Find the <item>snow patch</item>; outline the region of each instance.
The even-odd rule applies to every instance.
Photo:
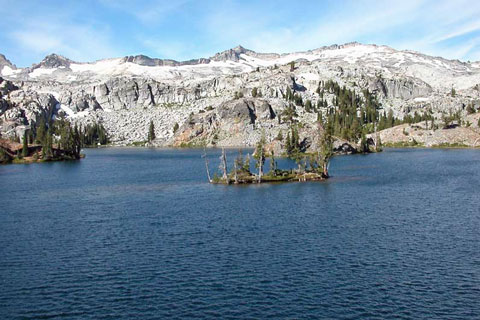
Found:
[[[72,109],[67,106],[63,105],[59,103],[58,105],[57,103],[57,109],[59,109],[65,112],[68,116],[73,118],[75,117],[75,113]]]
[[[49,75],[59,69],[56,68],[38,68],[29,74],[30,77],[35,78],[44,75]]]
[[[430,98],[420,97],[414,98],[414,101],[417,102],[425,102],[430,101]]]
[[[20,72],[21,72],[21,70],[17,70],[13,69],[10,67],[6,65],[7,66],[4,66],[1,72],[2,75],[7,76],[11,76],[16,74]]]
[[[127,75],[147,77],[160,80],[179,78],[193,78],[197,76],[204,77],[213,77],[219,74],[232,74],[238,72],[250,71],[251,67],[242,66],[238,63],[213,61],[208,64],[189,65],[179,66],[144,66],[129,62],[125,62],[121,59],[111,59],[98,61],[94,63],[78,64],[71,64],[70,67],[76,73],[89,72],[99,75],[114,76],[127,74]]]

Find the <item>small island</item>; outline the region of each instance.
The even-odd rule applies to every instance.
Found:
[[[228,172],[225,148],[222,148],[222,153],[220,157],[220,168],[221,175],[215,173],[212,179],[210,175],[209,165],[206,153],[206,150],[204,154],[207,176],[210,183],[215,184],[248,184],[259,183],[292,182],[323,181],[329,178],[328,168],[330,159],[333,155],[333,126],[327,122],[323,135],[320,148],[317,152],[308,154],[298,152],[289,157],[296,161],[298,167],[295,169],[283,170],[278,168],[273,149],[269,154],[265,149],[266,142],[264,135],[260,140],[256,146],[253,156],[258,173],[252,173],[250,169],[250,157],[248,154],[245,160],[241,151],[240,151],[234,162],[232,171]],[[270,166],[269,171],[265,174],[265,162],[268,156],[270,159]]]

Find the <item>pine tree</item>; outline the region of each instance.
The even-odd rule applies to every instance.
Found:
[[[283,141],[283,135],[281,130],[280,130],[277,135],[276,139],[279,141]]]
[[[322,166],[323,176],[328,177],[329,176],[328,171],[328,166],[330,159],[333,155],[333,132],[334,130],[332,122],[329,119],[324,127],[324,134],[323,134],[321,146],[319,154],[319,162]]]
[[[247,154],[247,155],[243,164],[243,170],[246,172],[250,172],[250,154]]]
[[[369,148],[367,139],[365,133],[366,132],[362,132],[361,143],[360,148],[362,153],[367,153],[369,152]]]
[[[255,152],[254,157],[257,161],[255,166],[258,168],[258,182],[261,182],[263,174],[263,170],[266,157],[265,156],[265,137],[263,133],[261,138],[257,144]]]
[[[23,142],[22,155],[23,157],[27,157],[28,155],[28,140],[27,131],[24,132]]]
[[[287,135],[286,139],[286,143],[285,147],[287,155],[289,155],[289,157],[292,153],[293,147],[292,149],[291,140],[290,132],[288,132]]]
[[[291,142],[292,152],[294,155],[300,153],[300,144],[298,130],[297,128],[292,126],[291,131],[292,131]]]
[[[312,106],[311,100],[307,99],[305,103],[305,111],[309,113],[311,112]]]
[[[154,140],[155,140],[155,132],[153,120],[150,121],[148,136],[148,142],[150,142]]]
[[[73,136],[74,154],[76,158],[79,158],[80,156],[81,149],[82,147],[82,143],[80,135],[80,132],[76,124],[75,125],[73,132]]]
[[[53,135],[50,129],[48,129],[45,137],[43,146],[42,147],[42,153],[45,159],[51,159],[53,156]]]
[[[244,162],[242,152],[242,150],[239,150],[238,155],[234,162],[236,168],[240,168],[240,170],[244,170]]]
[[[45,122],[43,118],[41,118],[37,127],[36,132],[36,137],[35,141],[40,144],[44,144],[45,143],[44,139],[45,140],[47,130]]]
[[[276,161],[274,156],[274,152],[272,149],[270,160],[270,175],[275,176],[276,174],[276,166],[277,168]]]
[[[291,90],[289,86],[287,86],[285,95],[285,99],[288,101],[291,101],[292,99],[292,94]]]

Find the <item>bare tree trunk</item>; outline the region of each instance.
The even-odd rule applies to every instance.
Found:
[[[207,155],[206,153],[206,149],[204,149],[204,154],[203,156],[205,159],[206,170],[207,174],[208,180],[211,184],[212,180],[210,176],[208,161]]]
[[[377,142],[378,142],[377,126],[376,122],[375,121],[374,128],[375,136],[374,143],[374,147],[376,152],[378,152]]]
[[[227,166],[225,150],[226,149],[222,148],[222,154],[221,158],[222,162],[223,178],[226,182],[227,183],[229,183],[228,178],[227,170]]]
[[[329,177],[328,170],[329,159],[327,158],[325,158],[323,162],[323,174],[325,177]]]
[[[235,160],[234,165],[234,183],[237,184],[238,184],[238,180],[237,169],[237,163]]]
[[[262,179],[263,173],[263,150],[260,150],[259,162],[258,166],[259,164],[259,174],[258,181],[260,184]]]

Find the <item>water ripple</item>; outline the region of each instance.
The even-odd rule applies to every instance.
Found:
[[[478,319],[480,294],[480,216],[478,211],[480,179],[480,152],[473,150],[391,150],[372,156],[335,157],[331,167],[334,177],[326,183],[298,183],[235,187],[213,186],[205,183],[204,164],[197,150],[100,149],[87,151],[87,158],[77,163],[54,163],[37,166],[0,166],[0,188],[9,192],[0,192],[0,319],[197,319],[202,318],[249,319],[332,319]],[[280,166],[287,166],[289,161],[281,160]],[[212,163],[219,156],[211,153]]]

